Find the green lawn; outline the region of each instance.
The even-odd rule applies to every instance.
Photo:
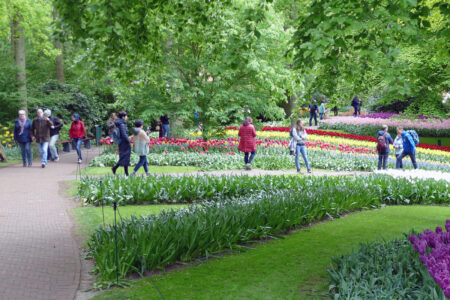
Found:
[[[177,173],[196,172],[199,170],[197,167],[185,166],[149,166],[149,173]],[[112,175],[111,167],[89,167],[81,170],[82,175]],[[117,174],[124,174],[124,170],[121,166],[117,171]],[[138,170],[137,174],[145,174],[144,170],[142,167]],[[134,170],[134,166],[129,168],[130,173]]]
[[[90,206],[88,207],[80,207],[73,210],[73,215],[75,216],[76,220],[79,225],[78,230],[85,238],[89,237],[99,225],[103,223],[103,218],[102,207],[94,207]],[[132,215],[141,216],[151,214],[158,214],[165,209],[178,209],[187,206],[185,205],[137,205],[133,206],[127,206],[119,207],[118,209],[122,218],[127,218]],[[114,220],[114,211],[111,205],[103,208],[105,220],[105,224],[113,224]],[[119,215],[117,215],[117,222],[121,221]]]
[[[381,209],[351,214],[340,219],[322,223],[296,231],[282,239],[256,245],[255,249],[242,253],[232,254],[153,277],[167,299],[327,299],[328,283],[327,268],[330,264],[330,257],[350,251],[360,243],[382,238],[389,239],[401,236],[403,232],[408,232],[413,228],[420,230],[442,226],[450,215],[450,207],[426,206],[394,206]],[[148,278],[135,282],[130,288],[121,289],[117,288],[99,295],[93,299],[161,299]]]
[[[6,167],[20,163],[22,163],[22,162],[21,158],[20,160],[9,160],[6,162],[0,162],[0,168],[5,167]]]

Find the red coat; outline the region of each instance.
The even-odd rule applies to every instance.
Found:
[[[256,132],[254,126],[251,124],[246,125],[248,126],[241,125],[238,135],[241,138],[239,143],[238,150],[242,151],[243,152],[252,152],[256,150],[256,140],[255,142]]]
[[[69,133],[70,138],[81,138],[85,137],[86,130],[85,129],[84,123],[80,120],[76,123],[73,121],[70,128]]]

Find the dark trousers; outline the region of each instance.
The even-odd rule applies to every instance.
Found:
[[[396,154],[396,167],[397,169],[401,168],[399,169],[403,168],[402,160],[398,160],[398,159],[400,155],[401,154]]]
[[[403,151],[397,158],[397,163],[401,164],[401,167],[399,168],[403,168],[402,161],[402,160],[405,156],[409,156],[414,167],[414,169],[417,169],[417,164],[415,156],[415,152],[407,152]]]
[[[251,164],[252,160],[253,160],[256,154],[256,151],[252,151],[254,152],[251,152],[250,159],[249,156],[250,152],[245,152],[244,158],[245,164]]]
[[[315,113],[310,113],[309,126],[312,126],[312,120],[314,117],[315,125],[316,127],[317,125],[317,113],[313,112]]]
[[[25,166],[29,165],[30,167],[32,164],[32,160],[31,143],[29,142],[19,142],[20,147],[22,156],[23,164]]]
[[[380,171],[382,166],[385,171],[387,167],[388,156],[389,158],[389,153],[379,153],[378,167],[378,171],[379,169]]]
[[[358,112],[358,108],[356,107],[354,107],[354,114],[352,114],[356,117]]]
[[[146,173],[150,172],[148,170],[148,164],[147,157],[145,154],[144,156],[140,156],[140,159],[136,166],[135,166],[134,170],[135,174],[142,165]]]

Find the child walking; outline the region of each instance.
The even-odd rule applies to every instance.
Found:
[[[135,127],[133,131],[134,136],[133,136],[135,152],[140,158],[138,163],[135,167],[131,175],[135,175],[142,165],[147,176],[149,175],[147,156],[149,153],[149,143],[150,139],[143,128],[143,121],[139,119],[134,122]]]

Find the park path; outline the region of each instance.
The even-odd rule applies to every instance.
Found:
[[[62,194],[64,189],[60,189],[61,181],[69,177],[76,178],[72,175],[77,168],[75,152],[62,155],[58,163],[49,162],[46,168],[42,169],[39,161],[35,160],[32,168],[23,168],[21,164],[0,169],[0,299],[10,300],[33,299],[49,300],[54,299],[61,300],[74,299],[80,282],[80,253],[79,248],[72,235],[73,224],[70,215],[70,210],[77,204]]]

